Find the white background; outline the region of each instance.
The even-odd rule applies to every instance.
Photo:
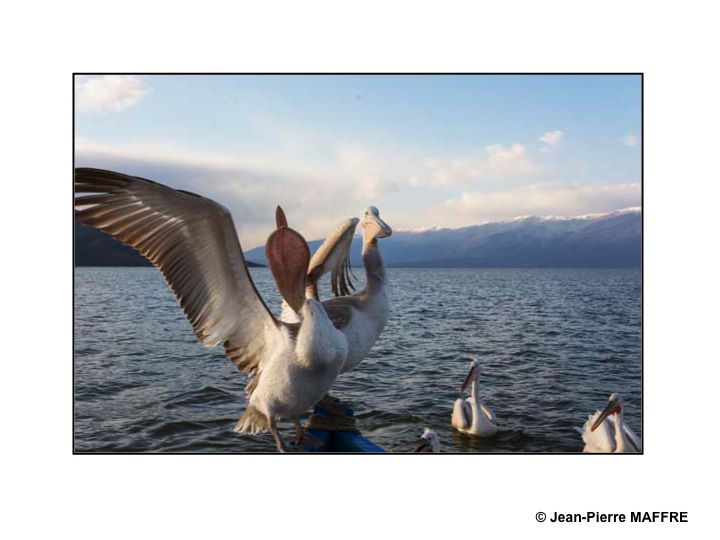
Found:
[[[718,149],[717,18],[705,3],[573,2],[374,2],[249,2],[94,2],[33,2],[5,4],[0,35],[3,56],[1,136],[3,153],[2,200],[3,275],[2,388],[2,537],[9,538],[71,537],[77,539],[264,537],[315,538],[498,537],[562,538],[651,535],[655,538],[707,537],[717,529],[716,409],[718,316]],[[72,456],[72,404],[71,95],[72,71],[641,71],[645,73],[645,307],[645,456]],[[689,510],[689,524],[565,525],[535,522],[536,511],[548,512]]]

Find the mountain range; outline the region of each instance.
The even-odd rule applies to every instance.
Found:
[[[380,240],[381,251],[386,265],[413,267],[640,267],[642,251],[642,217],[640,209],[634,208],[601,214],[594,214],[572,218],[558,218],[531,216],[453,229],[447,228],[434,228],[414,231],[398,230],[389,238]],[[245,253],[248,260],[265,264],[264,248],[258,247]],[[353,241],[351,261],[355,266],[360,264],[361,238],[357,236]],[[323,242],[317,240],[309,243],[312,252]]]
[[[642,259],[642,214],[638,207],[600,214],[592,214],[571,218],[529,216],[507,221],[495,222],[458,228],[433,228],[421,230],[398,230],[389,238],[380,240],[381,252],[387,266],[418,267],[640,267]],[[133,250],[124,246],[104,233],[76,224],[76,266],[127,266],[146,265],[146,261]],[[245,252],[248,263],[267,264],[263,245]],[[361,238],[357,235],[353,240],[351,263],[360,266]],[[323,240],[309,241],[311,251],[315,251]]]

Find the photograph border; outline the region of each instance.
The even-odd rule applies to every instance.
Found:
[[[644,366],[645,340],[644,237],[645,208],[644,203],[644,105],[645,99],[644,72],[72,72],[72,130],[71,134],[72,154],[71,188],[72,198],[72,243],[72,353],[72,430],[71,437],[72,455],[200,455],[205,456],[228,455],[275,455],[275,451],[262,452],[254,451],[243,452],[239,451],[208,452],[196,451],[159,452],[151,451],[78,451],[75,447],[75,360],[76,356],[75,329],[75,196],[74,182],[76,125],[75,81],[78,76],[130,75],[145,76],[288,76],[292,75],[307,76],[502,76],[640,76],[640,182],[641,234],[640,283],[641,319],[640,323],[641,339],[641,397],[642,450],[635,455],[645,455],[645,379]],[[519,456],[549,456],[566,455],[570,456],[589,455],[582,452],[457,452],[441,452],[448,455]],[[294,455],[410,455],[407,453],[379,452],[290,452]],[[609,454],[597,453],[601,456]]]

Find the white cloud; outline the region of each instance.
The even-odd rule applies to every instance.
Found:
[[[436,209],[434,218],[445,226],[457,226],[491,221],[512,219],[524,215],[560,216],[566,217],[584,214],[611,211],[640,205],[641,183],[631,183],[576,183],[572,184],[546,183],[533,184],[507,191],[486,193],[467,191],[457,198],[447,200],[441,207]]]
[[[104,75],[106,76],[88,78],[82,77],[77,79],[75,85],[76,106],[80,111],[107,111],[116,112],[136,104],[147,92],[140,78],[130,75]]]
[[[194,152],[170,145],[133,144],[106,144],[79,137],[75,140],[75,155],[76,165],[111,169],[151,179],[181,189],[197,193],[216,201],[231,210],[243,248],[249,249],[263,244],[273,228],[275,206],[279,204],[285,209],[292,227],[300,231],[309,240],[322,238],[346,218],[359,215],[366,206],[377,203],[377,198],[389,190],[393,182],[384,182],[372,174],[373,162],[359,153],[355,154],[356,160],[346,156],[348,168],[353,163],[361,169],[349,171],[339,167],[319,168],[297,163],[288,163],[278,159],[248,158],[244,156]]]
[[[540,149],[540,153],[546,154],[552,152],[559,144],[564,135],[563,131],[558,130],[549,131],[540,136],[538,140],[544,144]]]
[[[414,228],[434,225],[453,227],[511,218],[529,214],[569,216],[587,213],[609,211],[640,204],[640,183],[569,184],[565,183],[538,183],[540,166],[528,156],[527,148],[521,144],[488,146],[480,157],[449,160],[425,160],[393,151],[371,152],[360,146],[340,142],[325,148],[325,159],[317,162],[276,154],[233,154],[200,152],[168,144],[150,144],[142,142],[108,144],[78,137],[75,142],[76,165],[111,169],[148,178],[213,199],[232,211],[243,247],[248,249],[263,244],[274,226],[274,209],[278,203],[284,207],[292,226],[310,240],[322,238],[342,220],[359,214],[369,205],[377,205],[394,228]]]
[[[411,177],[408,183],[412,186],[426,185],[444,187],[469,184],[485,180],[502,180],[523,178],[527,179],[536,174],[540,169],[539,165],[531,160],[524,144],[514,144],[507,146],[496,144],[485,147],[484,156],[477,158],[467,158],[448,160],[429,159],[424,162],[424,173],[417,174]]]
[[[624,145],[632,147],[637,145],[638,143],[638,137],[632,134],[629,134],[622,138],[622,142]]]
[[[544,133],[538,140],[542,142],[551,147],[557,146],[565,134],[559,130],[549,131]]]

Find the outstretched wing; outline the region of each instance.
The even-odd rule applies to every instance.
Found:
[[[331,284],[333,293],[337,296],[349,295],[354,288],[351,278],[351,271],[349,259],[349,254],[354,233],[359,220],[355,218],[350,218],[341,223],[323,243],[311,259],[308,269],[308,278],[311,285],[314,297],[318,298],[316,285],[321,276],[331,271]]]
[[[223,343],[227,354],[238,367],[252,376],[257,372],[269,334],[278,331],[278,323],[263,302],[249,275],[229,210],[211,200],[192,193],[173,189],[153,181],[100,169],[78,168],[75,172],[75,191],[85,196],[75,196],[76,216],[82,223],[106,232],[126,244],[136,249],[159,269],[176,295],[200,342],[210,347]]]

